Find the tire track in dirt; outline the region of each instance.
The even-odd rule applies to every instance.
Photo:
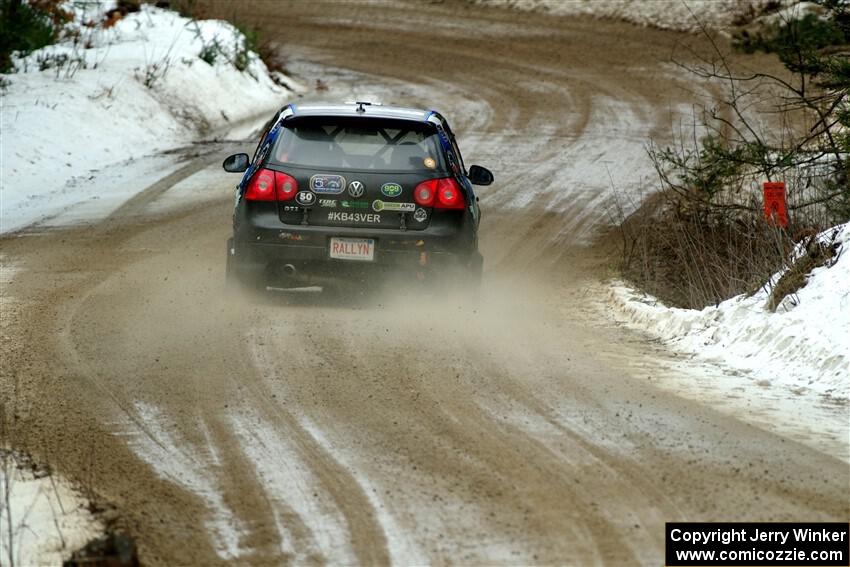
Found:
[[[190,304],[180,301],[165,305],[155,305],[151,313],[147,302],[124,301],[123,308],[112,315],[111,327],[127,329],[134,327],[145,330],[144,336],[135,335],[136,346],[118,342],[108,348],[117,352],[158,353],[155,366],[148,371],[148,379],[160,384],[161,388],[148,388],[144,395],[182,432],[191,432],[193,422],[182,419],[183,408],[201,404],[213,415],[221,411],[221,396],[232,397],[242,406],[263,409],[275,416],[279,428],[290,431],[317,477],[348,519],[352,535],[352,547],[360,563],[386,563],[385,545],[381,531],[370,518],[368,502],[358,495],[358,487],[334,461],[298,434],[298,429],[286,426],[285,413],[269,404],[267,395],[256,390],[257,376],[240,342],[233,342],[231,337],[215,330],[220,321],[228,321],[237,337],[250,319],[239,314],[242,304],[238,302],[223,309],[223,313],[199,315]],[[228,550],[225,556],[258,563],[273,561],[279,556],[281,534],[275,531],[274,513],[264,486],[251,468],[244,466],[249,462],[241,448],[241,440],[234,437],[230,422],[214,418],[207,422],[221,462],[208,482],[220,495],[220,501],[241,525],[238,548]],[[170,252],[154,262],[144,262],[125,267],[119,278],[129,282],[140,281],[144,273],[162,272],[162,262],[169,261],[180,267],[193,264],[191,251],[199,247],[196,236],[190,236],[190,241],[182,241],[187,253]],[[71,326],[78,330],[87,326],[79,319],[104,320],[104,311],[112,311],[112,303],[103,304],[102,294],[94,303],[79,305],[77,322]],[[310,549],[310,533],[302,520],[293,531],[296,549]],[[170,451],[190,451],[202,440],[190,434],[179,445],[170,447]],[[89,345],[88,358],[98,360],[90,345],[103,342],[89,334],[80,334],[79,344]],[[132,365],[119,362],[111,364],[110,374],[119,376],[132,372]],[[173,384],[191,374],[195,383],[181,391],[175,391]],[[173,337],[160,337],[158,329],[162,324],[177,329]],[[147,285],[141,296],[168,296]],[[205,284],[214,298],[223,291]],[[130,398],[138,397],[125,387],[121,395]],[[218,394],[210,397],[200,389],[210,388]],[[154,456],[146,460],[155,468],[159,459]],[[103,278],[103,285],[109,285],[115,278]],[[112,383],[113,389],[123,390],[121,383]],[[203,338],[201,343],[192,341],[191,336]],[[284,512],[291,519],[294,515],[292,509]],[[168,343],[170,338],[178,341],[176,346]],[[210,240],[205,233],[200,239]],[[183,285],[192,281],[184,278]],[[183,335],[191,342],[185,344]]]
[[[78,354],[76,345],[83,334],[110,329],[108,320],[93,324],[76,318],[81,302],[88,300],[108,277],[139,258],[139,254],[114,255],[129,241],[151,227],[146,224],[26,235],[3,241],[4,249],[13,257],[29,260],[8,290],[11,296],[23,298],[14,316],[26,323],[4,349],[3,385],[15,383],[16,415],[8,438],[82,484],[86,495],[107,508],[108,518],[117,519],[117,528],[151,536],[139,538],[140,549],[148,558],[188,563],[200,560],[215,564],[217,556],[199,524],[191,529],[192,521],[205,515],[204,505],[180,487],[144,474],[146,467],[119,436],[128,422],[157,448],[167,449],[121,393],[112,388],[102,353],[92,359]],[[182,536],[194,540],[193,549],[166,543],[173,539],[174,522],[183,525]],[[164,527],[155,518],[172,517],[172,524]],[[118,518],[109,511],[115,505],[124,509]],[[181,222],[187,214],[173,215],[172,222]],[[159,495],[154,504],[147,495],[153,492]],[[27,252],[36,249],[35,261]],[[159,220],[159,229],[169,225]],[[158,542],[154,548],[150,538]],[[30,345],[39,345],[37,352]]]
[[[267,416],[280,432],[287,434],[288,439],[295,447],[308,466],[311,472],[345,517],[353,549],[359,564],[389,564],[389,558],[385,534],[376,519],[374,511],[356,478],[348,471],[311,436],[291,413],[280,403],[270,403],[276,397],[265,385],[264,378],[245,384],[251,391],[258,408]],[[261,374],[265,374],[269,366],[264,357],[264,353],[254,348],[253,355]],[[249,333],[249,340],[253,337]]]
[[[375,406],[358,418],[346,413],[347,395],[328,393],[323,376],[342,376],[353,366],[367,368],[371,375],[399,378],[404,386],[419,392],[409,403],[406,395],[392,395],[393,401],[403,403],[390,414],[416,423],[416,431],[423,429],[428,433],[406,434],[371,431],[371,435],[393,435],[392,446],[417,463],[421,475],[471,479],[474,489],[464,484],[455,489],[455,496],[475,500],[462,492],[473,489],[485,510],[477,518],[488,525],[489,538],[507,528],[491,518],[503,518],[508,510],[521,516],[541,507],[540,489],[551,502],[572,502],[571,522],[544,512],[532,513],[532,520],[526,519],[522,539],[552,542],[545,553],[538,548],[526,550],[528,559],[535,555],[544,562],[558,558],[575,562],[588,562],[595,557],[607,563],[636,563],[628,543],[629,533],[621,535],[595,508],[604,491],[589,491],[572,479],[583,477],[579,469],[589,462],[606,470],[617,479],[632,481],[641,470],[628,474],[626,467],[615,467],[601,450],[596,450],[576,434],[569,432],[570,446],[556,453],[517,427],[493,419],[493,415],[479,408],[474,400],[482,393],[442,392],[441,377],[435,385],[426,361],[433,359],[458,359],[462,354],[454,350],[420,351],[413,357],[402,348],[383,347],[378,351],[359,335],[374,333],[374,325],[361,325],[348,318],[331,317],[331,321],[300,327],[312,348],[295,333],[284,331],[285,339],[269,332],[260,342],[265,345],[291,345],[293,351],[306,353],[304,358],[288,356],[286,371],[275,365],[274,359],[263,362],[269,376],[277,376],[276,391],[292,404],[304,408],[305,419],[316,422],[328,436],[350,438],[333,424],[357,422],[355,430],[370,430],[370,424],[362,422],[379,409]],[[487,377],[489,396],[496,394],[509,396],[518,390],[496,365],[485,370],[477,366],[457,377],[463,383]],[[381,471],[369,465],[368,447],[359,460],[358,474],[386,487],[388,482]],[[658,508],[657,491],[641,490],[641,502],[633,508]],[[321,405],[311,409],[302,403],[313,387],[323,392]],[[508,471],[521,476],[529,494],[512,486],[510,480],[494,471]],[[319,384],[291,384],[295,376],[309,376]],[[394,327],[393,331],[403,343],[410,329]],[[471,561],[495,561],[497,557],[484,555],[470,557]],[[319,360],[311,353],[317,348],[326,354]],[[409,504],[427,515],[421,503]],[[516,526],[505,533],[517,539]],[[606,483],[614,488],[622,481],[614,480]],[[536,406],[528,415],[541,415]],[[523,395],[517,400],[532,406]],[[332,415],[313,414],[320,409]],[[444,440],[435,444],[423,440]],[[395,369],[402,360],[404,369]],[[558,430],[568,432],[560,423]],[[623,498],[622,492],[611,500]],[[489,539],[479,543],[487,547]],[[340,343],[330,348],[330,341]],[[486,358],[474,355],[471,360]],[[369,392],[374,386],[364,385]]]

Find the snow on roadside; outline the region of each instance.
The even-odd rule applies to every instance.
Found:
[[[86,500],[64,479],[55,475],[40,474],[20,465],[9,452],[4,452],[0,458],[3,465],[0,469],[0,494],[4,495],[0,509],[0,564],[27,565],[60,565],[74,551],[81,548],[91,540],[103,534],[104,528],[89,512]],[[10,497],[6,501],[6,490]],[[11,525],[11,539],[9,531]]]
[[[143,5],[141,11],[128,15],[109,28],[85,28],[87,49],[68,40],[39,50],[15,62],[19,72],[1,76],[9,84],[3,92],[0,125],[3,133],[0,151],[0,233],[12,232],[59,212],[75,202],[87,200],[103,189],[90,184],[68,182],[89,177],[91,172],[160,152],[189,144],[199,136],[282,106],[293,92],[274,81],[295,85],[289,78],[272,74],[255,54],[249,52],[243,73],[231,63],[243,42],[242,34],[228,22],[209,20],[193,21],[167,10]],[[211,65],[198,56],[205,47],[217,54]],[[92,18],[91,13],[79,17]]]
[[[750,297],[741,295],[699,311],[666,307],[653,297],[642,294],[619,282],[612,285],[610,297],[618,316],[629,324],[661,339],[677,351],[694,355],[696,359],[747,373],[761,386],[782,388],[797,396],[815,394],[818,398],[846,406],[850,401],[850,276],[850,222],[821,233],[822,240],[837,231],[836,242],[840,244],[837,260],[829,267],[825,266],[813,269],[805,286],[784,300],[774,313],[764,308],[770,293],[765,288]]]
[[[581,0],[471,0],[478,4],[526,11],[541,12],[559,16],[569,16],[586,15],[603,18],[618,19],[649,27],[692,32],[700,30],[700,22],[712,29],[726,29],[738,22],[745,21],[768,6],[774,4],[773,0]]]

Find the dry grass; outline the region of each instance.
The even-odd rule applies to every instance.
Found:
[[[672,306],[699,309],[743,293],[752,293],[765,285],[772,275],[786,266],[787,258],[795,242],[789,232],[767,224],[760,216],[747,212],[732,214],[725,210],[715,210],[697,205],[672,192],[661,192],[652,197],[619,225],[622,242],[621,269],[623,276],[640,288]]]
[[[261,32],[261,19],[254,15],[256,11],[249,0],[243,0],[236,2],[217,0],[170,0],[166,2],[150,0],[154,3],[166,5],[185,17],[193,19],[221,19],[231,22],[245,34],[249,41],[247,47],[256,53],[271,72],[278,72],[289,75],[281,43]]]
[[[836,254],[833,244],[820,242],[813,236],[808,238],[805,248],[805,253],[799,257],[779,279],[774,286],[768,300],[767,309],[774,312],[786,297],[793,294],[806,285],[808,276],[813,269],[827,264]]]

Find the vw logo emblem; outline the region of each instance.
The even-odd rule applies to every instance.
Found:
[[[352,181],[348,187],[348,191],[349,195],[353,198],[359,198],[363,196],[365,191],[363,184],[359,181]]]

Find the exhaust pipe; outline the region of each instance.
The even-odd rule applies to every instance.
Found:
[[[295,276],[297,271],[294,265],[290,264],[287,264],[283,266],[283,271],[284,275],[289,276]]]

